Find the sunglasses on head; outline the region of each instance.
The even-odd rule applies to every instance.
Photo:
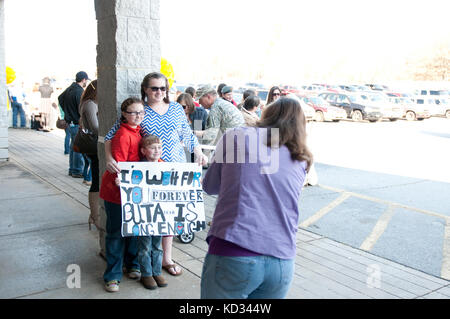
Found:
[[[151,87],[149,88],[153,91],[151,92],[157,92],[159,89],[161,92],[165,92],[166,91],[166,87],[165,86],[163,87]]]

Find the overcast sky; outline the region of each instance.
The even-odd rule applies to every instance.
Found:
[[[280,0],[275,1],[257,0],[229,0],[225,1],[205,0],[161,0],[161,41],[162,55],[172,63],[176,77],[183,81],[209,79],[211,74],[235,74],[239,73],[253,77],[259,72],[276,81],[283,79],[287,81],[301,78],[342,76],[348,74],[373,74],[375,69],[389,70],[391,65],[395,67],[437,42],[450,39],[450,29],[448,15],[450,8],[447,0],[412,1],[394,0],[360,1],[346,0],[337,1],[331,0],[314,1]],[[83,69],[94,76],[96,65],[96,51],[97,37],[94,0],[5,0],[5,20],[6,64],[14,69],[20,75],[32,77],[39,81],[43,76],[72,77],[79,70]]]

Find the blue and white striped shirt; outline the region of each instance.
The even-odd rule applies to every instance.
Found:
[[[152,110],[147,104],[144,106],[145,114],[144,119],[140,125],[141,127],[141,135],[144,137],[151,134],[160,137],[162,144],[162,154],[161,159],[167,162],[186,162],[186,155],[184,149],[184,145],[192,153],[195,147],[199,145],[197,138],[193,133],[188,122],[184,111],[181,105],[176,102],[170,102],[168,110],[165,114],[161,115]],[[118,119],[112,128],[105,137],[105,140],[111,140],[120,126],[120,119]]]

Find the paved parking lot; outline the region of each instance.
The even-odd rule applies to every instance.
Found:
[[[337,123],[309,123],[309,138],[317,163],[316,169],[319,175],[319,186],[306,189],[300,203],[301,215],[301,226],[311,231],[351,246],[443,278],[450,278],[450,195],[450,120],[443,118],[432,118],[424,121],[409,122],[405,121],[369,123],[356,123],[348,121]]]

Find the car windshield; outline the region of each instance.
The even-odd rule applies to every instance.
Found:
[[[309,100],[310,101],[316,105],[327,105],[327,103],[322,97],[316,96],[318,97],[310,97]]]
[[[349,99],[350,97],[351,102],[356,103],[364,103],[364,99],[365,100],[363,96],[361,95],[349,95]]]
[[[388,99],[383,96],[379,94],[372,94],[368,96],[370,100],[370,101],[375,102],[383,102],[387,100],[385,99]]]

